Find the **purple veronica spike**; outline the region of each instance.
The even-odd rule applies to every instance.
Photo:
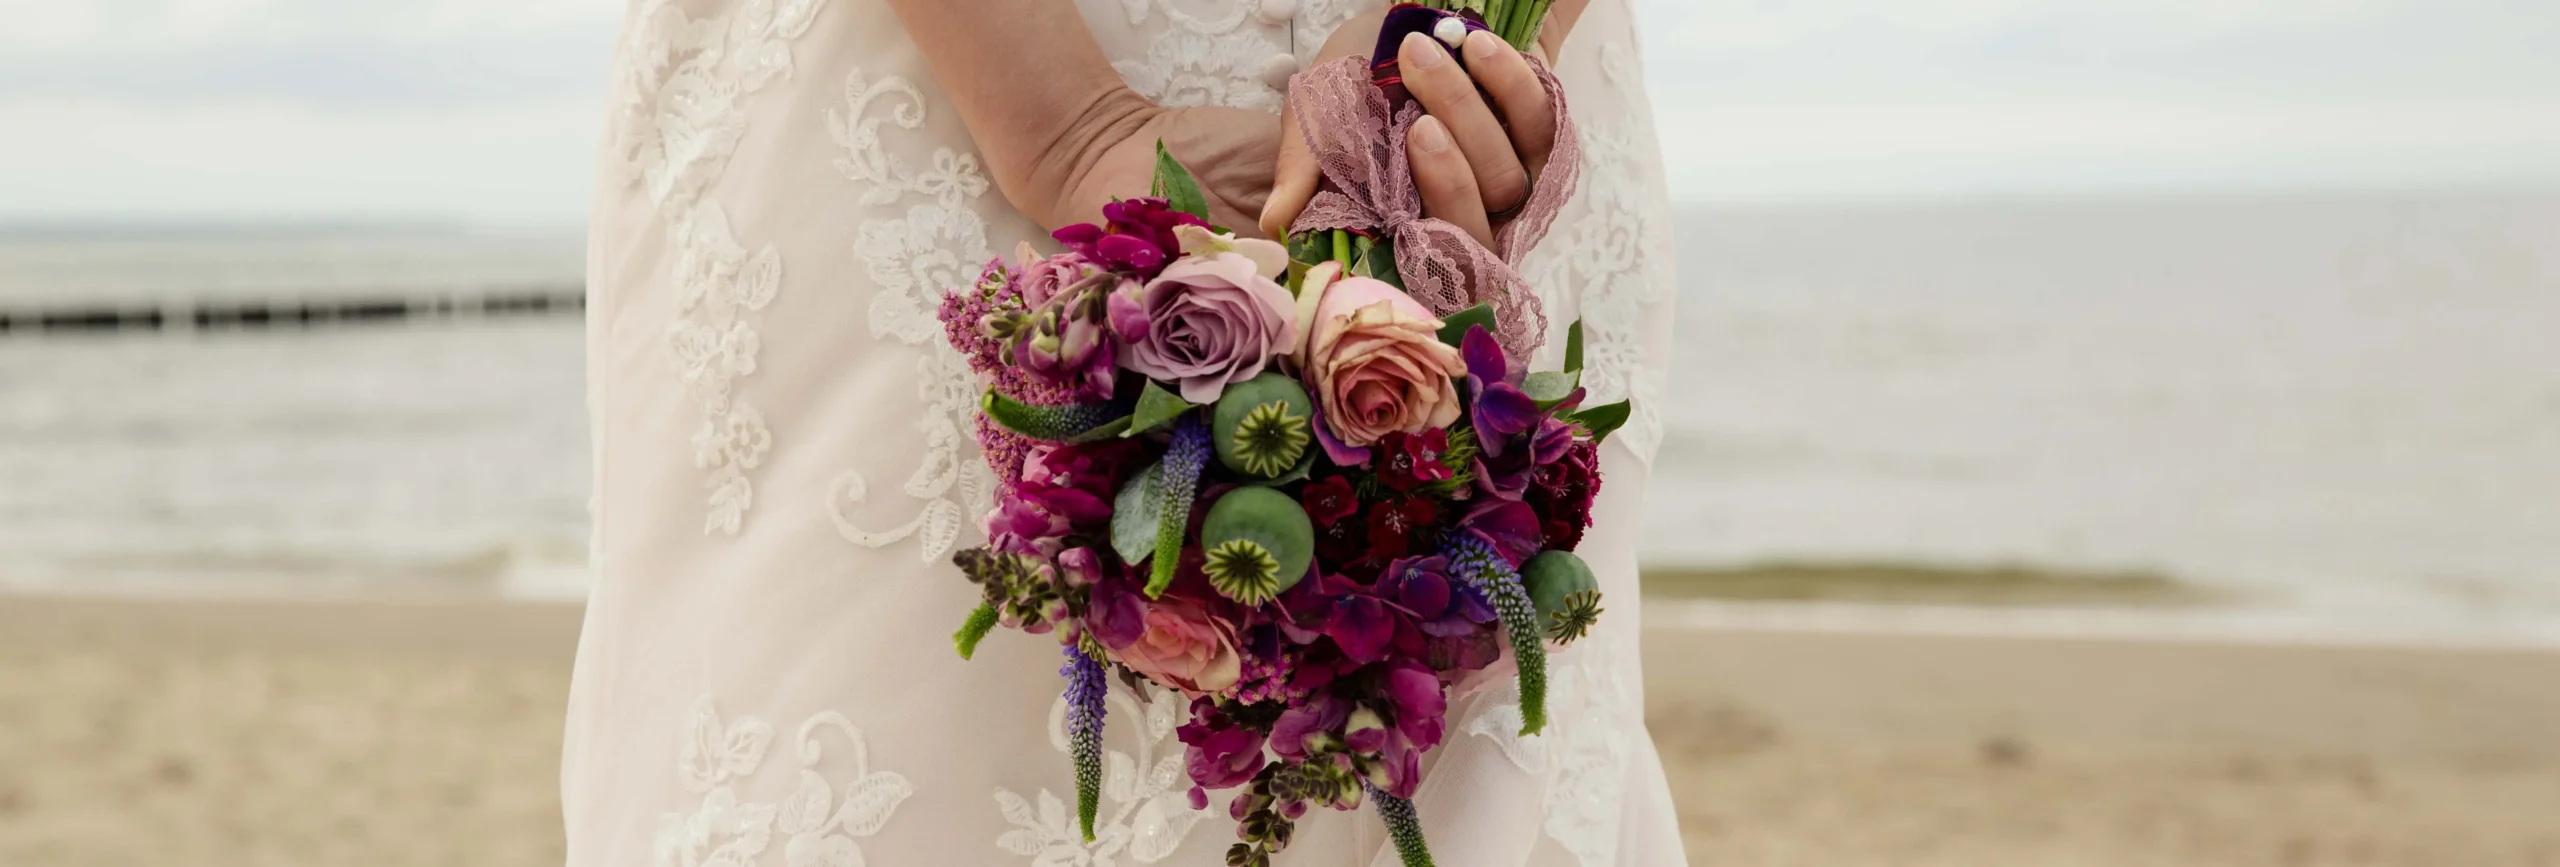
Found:
[[[1446,551],[1461,578],[1489,598],[1508,631],[1518,671],[1520,705],[1524,722],[1520,735],[1536,735],[1545,724],[1546,662],[1543,632],[1516,569],[1479,536],[1461,533],[1454,538]]]
[[[1199,478],[1211,454],[1210,432],[1207,424],[1195,412],[1176,422],[1168,449],[1162,461],[1163,510],[1146,593],[1151,598],[1160,597],[1175,578]]]
[[[1087,842],[1093,841],[1101,777],[1101,748],[1107,690],[1103,667],[1076,644],[1067,644],[1063,649],[1067,662],[1060,673],[1068,679],[1065,697],[1069,706],[1066,721],[1077,781],[1078,813],[1082,831]]]

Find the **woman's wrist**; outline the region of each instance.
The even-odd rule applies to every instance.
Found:
[[[1087,188],[1099,182],[1096,170],[1112,147],[1132,137],[1163,111],[1160,106],[1121,83],[1100,90],[1064,120],[1050,140],[1007,156],[1006,165],[990,166],[1002,191],[1017,210],[1051,229],[1096,218],[1084,205],[1095,193]],[[1102,195],[1131,195],[1132,190],[1105,191]]]

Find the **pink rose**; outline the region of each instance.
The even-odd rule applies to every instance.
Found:
[[[1134,642],[1113,651],[1121,662],[1142,675],[1196,695],[1221,691],[1233,686],[1240,677],[1241,663],[1234,626],[1214,616],[1192,602],[1171,595],[1146,602],[1145,630]]]
[[[1120,361],[1124,367],[1156,379],[1177,383],[1182,397],[1194,403],[1214,402],[1227,384],[1258,376],[1272,357],[1288,351],[1301,336],[1292,313],[1294,299],[1287,289],[1261,273],[1256,261],[1240,252],[1179,259],[1141,289],[1114,293],[1109,320],[1129,349]]]
[[[1459,351],[1438,341],[1439,322],[1418,302],[1386,282],[1353,276],[1327,286],[1315,312],[1307,359],[1314,399],[1319,403],[1327,431],[1345,445],[1356,448],[1372,445],[1392,432],[1417,433],[1454,424],[1461,412],[1453,380],[1467,371]]]

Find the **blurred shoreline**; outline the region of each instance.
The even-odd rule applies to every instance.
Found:
[[[1694,864],[1706,865],[2235,865],[2333,863],[2541,867],[2560,857],[2560,742],[2560,652],[2276,644],[1694,627],[1657,608],[1645,634],[1649,726],[1671,774]],[[0,862],[74,866],[166,861],[204,865],[436,864],[533,865],[559,862],[556,756],[580,606],[567,601],[483,600],[73,598],[0,594],[0,713],[14,733],[0,745]]]

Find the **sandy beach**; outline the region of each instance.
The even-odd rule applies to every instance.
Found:
[[[2411,867],[2560,866],[2560,654],[2530,650],[2275,645],[2205,641],[2088,640],[1664,626],[1646,634],[1651,727],[1670,766],[1694,865],[1734,865],[2407,865]],[[567,604],[478,602],[76,600],[0,597],[0,863],[34,865],[556,865],[556,741],[578,610]]]

